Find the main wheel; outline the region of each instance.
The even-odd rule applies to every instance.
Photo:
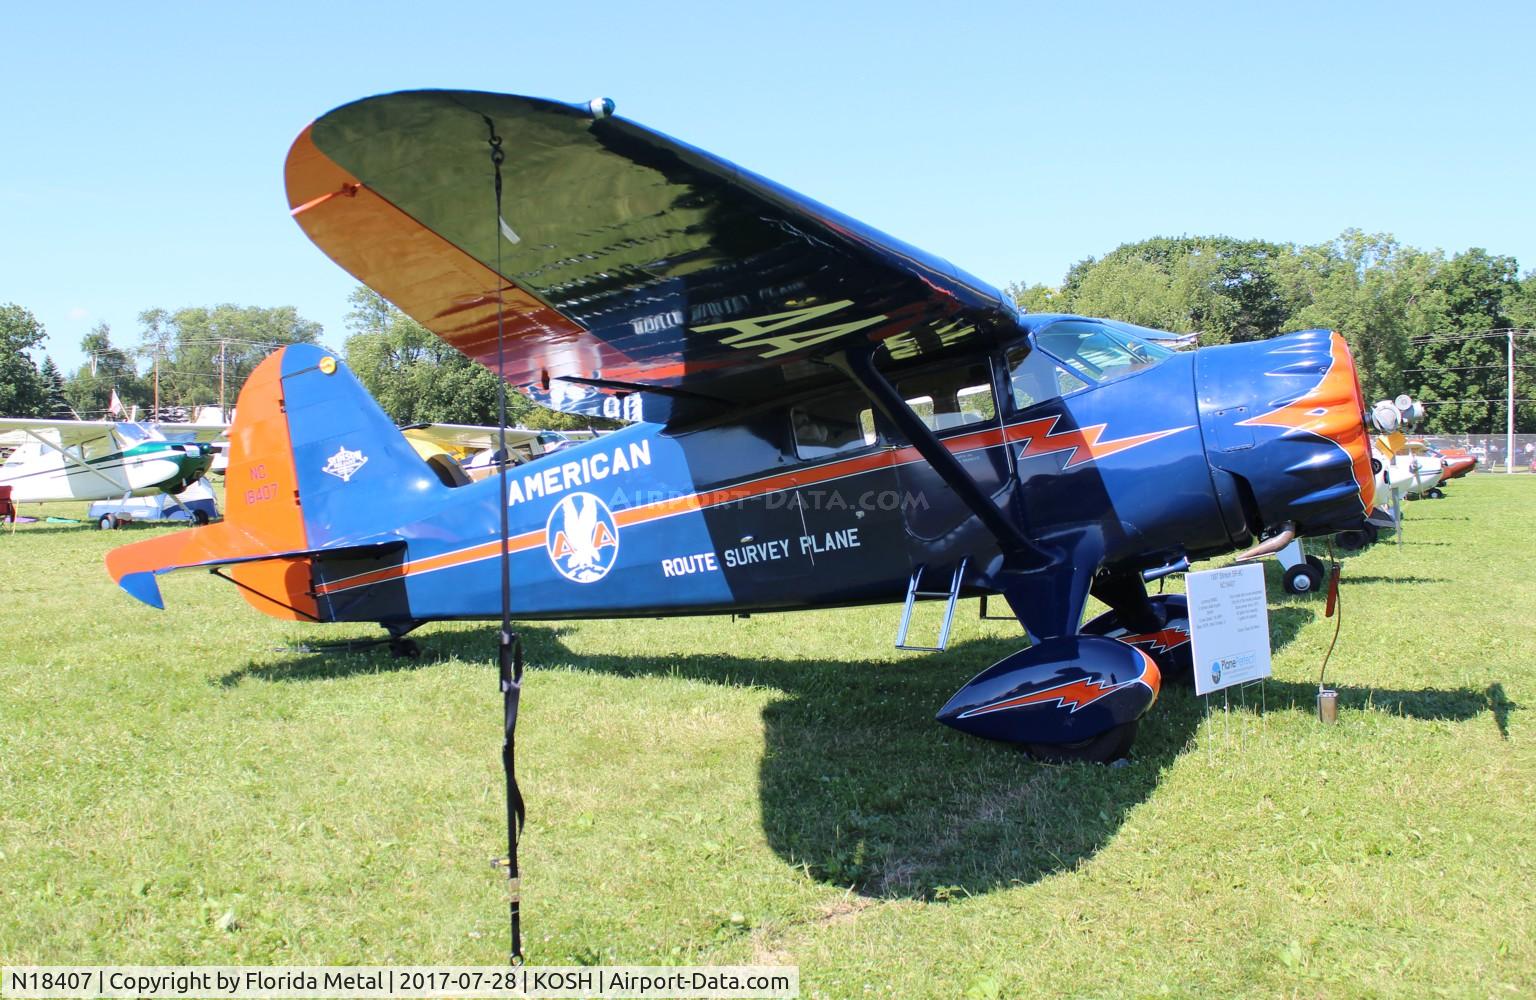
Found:
[[[205,526],[210,522],[210,518],[206,511],[199,509],[193,510],[193,520],[196,526]]]
[[[1365,530],[1349,530],[1339,532],[1335,535],[1334,540],[1340,549],[1346,552],[1355,552],[1361,550],[1370,542]]]
[[[98,528],[101,530],[115,530],[119,525],[117,518],[111,514],[107,514],[102,516],[98,522]]]
[[[1092,738],[1068,744],[1052,744],[1032,743],[1024,745],[1024,749],[1032,756],[1040,760],[1053,763],[1084,762],[1107,764],[1127,756],[1134,741],[1138,726],[1139,720],[1134,720],[1114,727]]]
[[[1283,586],[1287,593],[1298,595],[1315,592],[1321,588],[1325,577],[1325,571],[1321,561],[1314,556],[1307,556],[1306,562],[1296,565],[1285,571],[1283,579]]]
[[[1436,500],[1443,499],[1445,495],[1443,491],[1438,487],[1433,487],[1426,492],[1425,495],[1428,499]]]

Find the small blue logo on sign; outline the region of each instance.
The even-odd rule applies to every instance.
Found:
[[[562,576],[576,583],[590,583],[602,579],[615,563],[618,550],[618,529],[611,512],[604,502],[594,495],[586,492],[577,492],[565,496],[552,510],[546,526],[546,547],[552,564]]]
[[[1222,660],[1215,660],[1211,666],[1211,678],[1212,684],[1219,684],[1222,676]]]

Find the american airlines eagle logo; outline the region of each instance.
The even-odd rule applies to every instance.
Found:
[[[618,530],[611,512],[604,502],[594,495],[586,492],[576,492],[563,497],[552,510],[546,528],[546,547],[552,564],[562,576],[576,583],[592,583],[603,578],[613,566],[618,552]]]

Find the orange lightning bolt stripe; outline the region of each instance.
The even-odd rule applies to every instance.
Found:
[[[1052,433],[1061,415],[1054,415],[1012,425],[1007,428],[1009,441],[1026,441],[1019,455],[1020,459],[1065,452],[1070,453],[1063,471],[1190,429],[1195,425],[1190,425],[1105,441],[1100,440],[1108,424],[1103,423]]]
[[[1114,684],[1103,681],[1094,682],[1081,680],[1070,682],[1040,691],[969,710],[961,715],[962,719],[1020,707],[1055,702],[1068,707],[1074,712],[1107,696],[1115,691],[1140,682],[1140,677]]]
[[[1160,631],[1133,635],[1119,636],[1121,641],[1135,645],[1146,644],[1155,650],[1170,651],[1191,641],[1188,631],[1173,626]]]

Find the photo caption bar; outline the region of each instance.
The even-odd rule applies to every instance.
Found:
[[[390,966],[6,966],[0,979],[0,994],[7,998],[586,998],[701,997],[786,1000],[800,997],[798,966],[677,966],[643,967],[597,966],[554,967]]]

